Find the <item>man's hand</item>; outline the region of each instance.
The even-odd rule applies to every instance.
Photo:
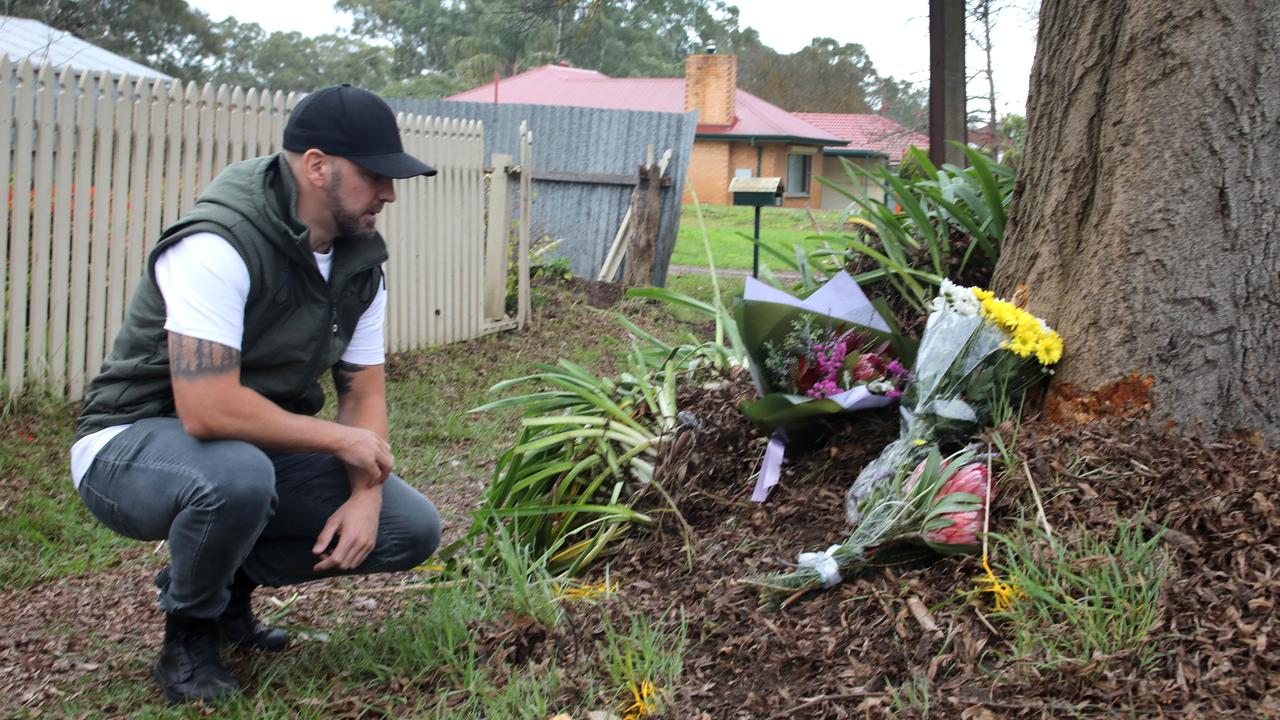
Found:
[[[357,491],[328,519],[313,548],[313,553],[322,558],[314,567],[315,572],[324,572],[332,570],[350,570],[359,566],[375,546],[381,506],[381,489]],[[326,556],[325,551],[337,535],[337,546]]]
[[[334,455],[345,464],[353,488],[372,488],[380,486],[392,471],[394,462],[389,443],[377,434],[364,428],[350,427],[347,431],[344,444]]]

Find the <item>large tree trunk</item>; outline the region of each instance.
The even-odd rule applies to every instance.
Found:
[[[1136,372],[1153,378],[1154,418],[1221,432],[1259,429],[1273,444],[1280,439],[1280,192],[1280,4],[1271,0],[1043,0],[1028,109],[1028,139],[1005,250],[996,270],[995,288],[1008,296],[1025,281],[1029,309],[1054,324],[1066,340],[1066,354],[1054,383],[1086,391]]]

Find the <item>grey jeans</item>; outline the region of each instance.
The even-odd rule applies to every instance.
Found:
[[[289,585],[335,575],[411,570],[433,554],[440,540],[441,519],[429,500],[393,473],[385,483],[375,547],[360,566],[350,571],[315,572],[312,567],[320,560],[311,550],[327,519],[351,496],[345,466],[336,457],[324,454],[271,454],[242,441],[200,441],[188,435],[177,418],[151,418],[137,422],[102,447],[79,485],[79,494],[92,514],[113,531],[138,540],[168,540],[171,582],[161,590],[160,606],[166,612],[189,617],[216,618],[227,606],[231,581],[238,568],[256,583],[272,586]]]

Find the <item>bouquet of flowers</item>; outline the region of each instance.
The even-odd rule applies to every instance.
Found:
[[[1026,390],[1050,374],[1063,353],[1063,339],[1040,319],[981,288],[958,286],[944,279],[932,307],[900,405],[903,418],[901,436],[862,470],[848,492],[846,510],[851,522],[858,523],[865,511],[864,501],[879,486],[905,467],[915,467],[933,442],[947,436],[967,436],[990,424],[1000,406],[1017,406]]]
[[[991,492],[989,468],[971,449],[943,458],[935,445],[910,472],[899,472],[865,501],[862,521],[844,543],[832,546],[822,553],[800,553],[797,570],[747,581],[762,588],[766,604],[773,607],[786,606],[809,591],[832,587],[863,569],[913,561],[933,552],[948,554],[973,553],[978,551]]]
[[[868,300],[852,277],[842,271],[807,298],[800,299],[748,277],[742,299],[736,304],[735,313],[753,379],[761,398],[741,403],[742,412],[762,427],[774,431],[766,450],[753,499],[762,503],[779,477],[787,433],[821,418],[886,405],[901,395],[908,376],[900,357],[912,348],[892,329],[879,310]]]
[[[805,396],[821,400],[841,395],[860,385],[870,393],[892,398],[900,397],[907,373],[899,361],[889,353],[889,341],[877,342],[864,333],[848,327],[843,323],[824,325],[812,315],[803,315],[780,344],[766,340],[764,369],[766,383],[777,391],[787,394]]]

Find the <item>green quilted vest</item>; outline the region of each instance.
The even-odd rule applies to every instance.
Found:
[[[317,266],[309,244],[309,230],[296,218],[297,185],[282,154],[232,164],[213,181],[190,213],[165,230],[148,260],[148,269],[130,304],[121,329],[97,377],[92,381],[77,427],[77,439],[107,427],[151,417],[176,415],[170,380],[165,305],[154,278],[154,265],[159,253],[184,237],[210,231],[228,240],[246,262],[250,277],[241,354],[241,382],[292,413],[316,414],[325,404],[319,377],[340,359],[362,314],[369,307],[383,279],[381,265],[389,257],[381,236],[360,240],[339,237],[335,242],[331,278],[326,283]]]

